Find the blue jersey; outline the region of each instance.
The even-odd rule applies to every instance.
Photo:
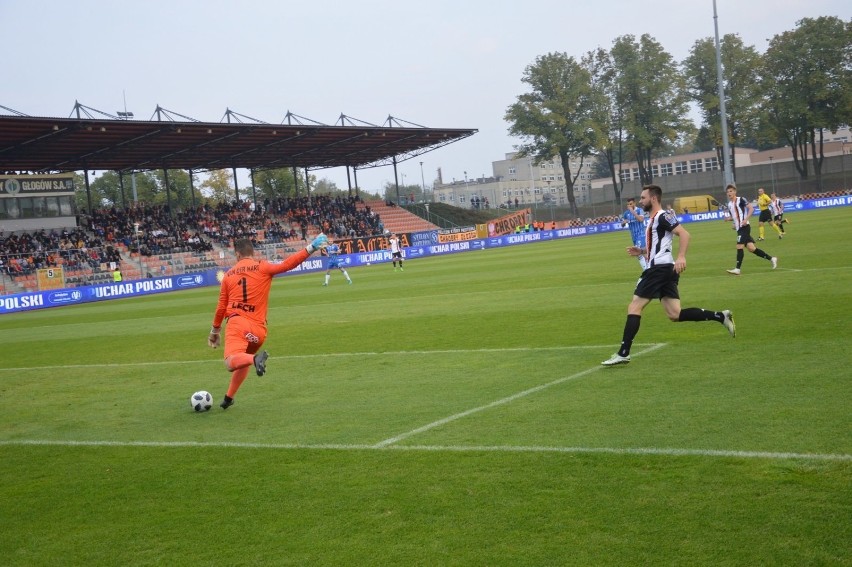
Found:
[[[647,219],[643,210],[639,207],[634,208],[636,214],[645,218],[645,221],[638,221],[629,209],[624,212],[621,216],[623,223],[627,225],[631,234],[631,238],[635,246],[644,247],[645,245],[646,235],[645,228]]]
[[[329,258],[329,262],[328,269],[339,267],[339,255],[341,250],[338,244],[330,244],[324,249]]]

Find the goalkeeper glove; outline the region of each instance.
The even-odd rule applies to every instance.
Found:
[[[324,249],[328,244],[328,240],[327,236],[321,233],[316,237],[313,240],[306,248],[306,250],[309,254],[313,254],[315,251]]]
[[[212,348],[216,348],[220,345],[221,341],[220,334],[221,328],[212,327],[210,333],[208,337],[208,345]]]

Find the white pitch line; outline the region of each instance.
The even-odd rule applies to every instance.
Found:
[[[560,378],[550,382],[522,391],[502,399],[446,417],[418,428],[384,440],[376,444],[376,448],[387,447],[407,438],[482,411],[512,402],[518,399],[554,386],[589,375],[606,367],[598,365],[572,375]],[[633,355],[638,356],[652,352],[667,345],[661,342]]]
[[[13,440],[0,440],[0,446],[52,446],[75,447],[126,447],[171,448],[226,448],[249,449],[335,451],[399,451],[422,452],[483,452],[581,454],[605,454],[635,456],[661,456],[729,458],[780,460],[802,460],[852,462],[852,454],[832,454],[785,452],[672,448],[636,447],[564,447],[542,446],[473,446],[403,445],[385,446],[354,444],[287,444],[265,443],[176,441],[172,442],[140,441],[93,441]]]
[[[269,356],[274,360],[344,357],[387,356],[449,354],[520,352],[556,351],[561,350],[595,350],[613,348],[609,345],[584,345],[541,347],[521,347],[499,348],[465,349],[385,351],[301,354],[289,355]],[[0,368],[0,370],[12,371],[102,368],[137,367],[214,363],[221,364],[222,358],[210,359],[132,362],[124,363],[110,363],[40,366],[34,367]],[[645,346],[652,343],[637,344],[635,346]]]

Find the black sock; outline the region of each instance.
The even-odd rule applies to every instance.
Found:
[[[736,268],[740,270],[744,257],[744,249],[738,249],[737,252]]]
[[[716,311],[711,311],[700,308],[686,308],[681,310],[679,317],[678,322],[691,321],[711,321],[723,322],[724,318],[723,313]]]
[[[758,248],[754,248],[756,249],[752,252],[756,255],[760,257],[764,258],[768,260],[771,260],[771,256],[769,255],[765,252]]]
[[[629,314],[626,321],[621,346],[618,352],[619,356],[625,357],[629,355],[632,343],[639,329],[642,316],[638,315]]]

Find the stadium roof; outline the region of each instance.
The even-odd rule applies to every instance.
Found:
[[[228,122],[204,123],[157,107],[155,114],[160,120],[144,121],[122,119],[101,113],[108,118],[79,117],[59,118],[0,115],[0,172],[29,172],[50,173],[87,170],[109,170],[122,171],[164,169],[208,170],[234,168],[269,169],[293,167],[315,169],[348,166],[361,169],[400,162],[475,134],[476,129],[428,128],[389,117],[384,126],[377,126],[341,115],[338,125],[328,126],[287,112],[287,124],[271,124],[257,121],[236,123],[229,120],[249,118],[227,110]]]

